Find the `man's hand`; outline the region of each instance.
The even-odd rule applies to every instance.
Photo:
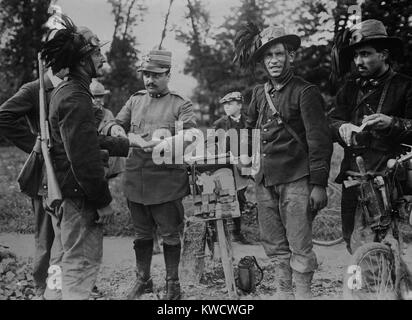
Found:
[[[127,136],[124,129],[119,125],[113,125],[110,129],[110,135],[114,137],[122,137],[127,138]]]
[[[147,133],[142,135],[133,133],[129,133],[128,136],[130,147],[141,148],[143,149],[144,148],[148,146],[148,142],[143,139],[145,137],[148,135]]]
[[[326,207],[327,203],[327,197],[326,188],[318,185],[315,185],[312,190],[310,196],[310,205],[312,210],[314,211],[318,211]]]
[[[344,142],[345,142],[347,146],[351,146],[352,140],[352,133],[357,131],[357,126],[356,126],[351,123],[343,123],[339,128],[339,133]]]
[[[378,130],[382,130],[388,128],[391,124],[393,118],[384,114],[380,113],[376,113],[376,114],[369,115],[364,118],[362,122],[366,126],[372,127],[374,129]]]
[[[154,147],[155,147],[161,143],[163,143],[164,144],[160,147],[163,147],[163,149],[167,149],[168,145],[168,143],[166,141],[162,140],[154,139],[156,140],[152,140],[148,141],[146,145],[143,149],[143,151],[148,153],[153,151]]]
[[[106,224],[113,223],[114,221],[114,216],[115,212],[114,211],[110,205],[100,209],[97,209],[97,212],[99,216],[99,219],[95,222],[98,224]]]

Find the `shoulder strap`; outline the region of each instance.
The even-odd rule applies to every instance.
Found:
[[[285,128],[294,139],[302,146],[305,151],[307,151],[307,145],[303,142],[295,131],[287,122],[282,119],[282,117],[275,107],[271,98],[268,91],[268,86],[266,82],[265,87],[265,94],[267,102],[273,113],[275,117],[277,117],[281,119],[283,124]]]
[[[380,113],[383,106],[384,101],[387,95],[388,90],[392,79],[395,75],[397,73],[393,73],[387,80],[385,83],[380,99],[377,110],[377,113]]]

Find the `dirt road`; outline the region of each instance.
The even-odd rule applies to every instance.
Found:
[[[102,267],[98,279],[98,286],[105,294],[107,299],[123,299],[134,280],[134,256],[132,250],[132,237],[105,237],[104,242],[104,253]],[[319,269],[315,274],[313,284],[315,299],[342,299],[342,274],[350,256],[342,243],[332,247],[314,247],[319,261]],[[199,284],[193,285],[181,284],[184,291],[184,299],[196,300],[201,299],[228,299],[224,279],[222,266],[218,260],[207,259],[204,280]],[[242,256],[255,255],[264,271],[264,278],[254,294],[240,297],[242,299],[271,299],[275,293],[273,289],[273,268],[260,245],[240,245],[234,242],[235,265]],[[34,236],[9,233],[2,233],[0,237],[0,244],[7,246],[20,257],[27,258],[32,256],[34,248]],[[143,296],[144,299],[158,299],[163,289],[165,276],[163,254],[153,255],[152,274],[155,285],[155,293]],[[406,250],[405,258],[412,267],[412,248],[410,244]]]

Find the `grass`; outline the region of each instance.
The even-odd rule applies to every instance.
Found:
[[[16,181],[19,173],[27,157],[25,153],[14,147],[0,147],[0,232],[34,233],[34,217],[30,198],[19,192],[19,187]],[[112,236],[129,236],[134,234],[130,216],[122,190],[121,181],[120,176],[111,180],[109,184],[113,199],[112,205],[117,214],[115,217],[115,223],[105,227],[105,235]],[[189,196],[184,202],[185,210],[187,215],[191,215],[193,211],[191,207],[191,200]]]
[[[0,232],[33,233],[34,219],[30,199],[20,192],[16,179],[23,165],[27,155],[23,152],[14,147],[0,147]],[[134,234],[133,228],[124,196],[123,195],[121,184],[121,176],[110,180],[110,187],[113,198],[112,204],[114,209],[118,213],[115,218],[115,223],[105,227],[105,234],[109,236],[129,236]],[[247,238],[253,242],[259,241],[258,229],[256,221],[256,215],[254,211],[246,215],[242,219],[242,231]],[[337,174],[342,156],[342,149],[335,145],[335,151],[332,159],[330,179],[332,181]],[[193,208],[191,196],[183,200],[186,216],[191,216],[193,213]],[[331,197],[329,205],[333,207],[339,207],[340,197]],[[250,185],[247,194],[248,200],[255,202],[252,185]]]

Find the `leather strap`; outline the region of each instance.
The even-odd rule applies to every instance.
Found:
[[[300,138],[293,128],[285,121],[284,120],[274,105],[269,93],[269,87],[267,82],[265,85],[265,95],[269,106],[275,117],[279,118],[282,122],[285,128],[292,137],[300,144],[303,149],[307,152],[307,146]]]

